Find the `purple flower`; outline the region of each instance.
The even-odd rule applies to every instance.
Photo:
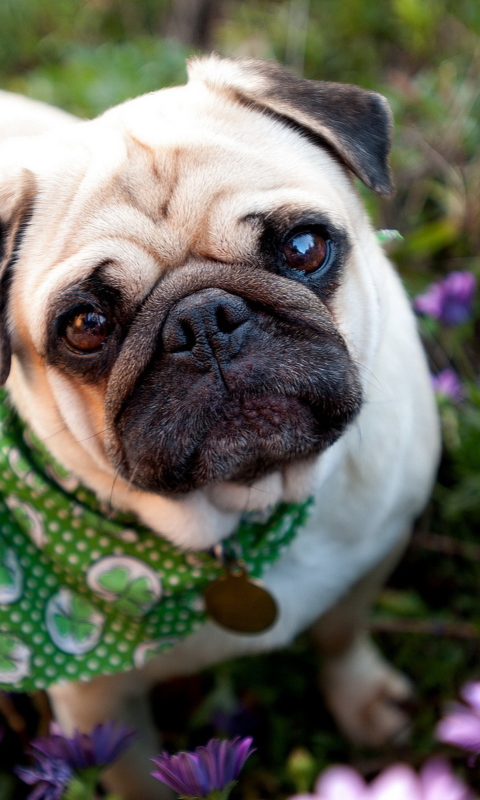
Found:
[[[468,787],[455,777],[446,761],[440,759],[430,759],[417,775],[409,765],[397,764],[386,769],[369,784],[353,769],[347,766],[335,766],[328,769],[318,777],[313,794],[296,795],[289,800],[473,800],[474,796]]]
[[[212,791],[225,789],[236,779],[244,764],[253,751],[251,737],[236,737],[232,740],[210,739],[206,746],[197,747],[194,752],[180,752],[175,755],[170,755],[164,752],[159,755],[157,759],[153,759],[158,771],[151,773],[154,777],[166,784],[182,797],[203,798]]]
[[[24,767],[14,767],[16,773],[25,783],[36,786],[28,796],[28,800],[60,800],[72,777],[72,769],[62,760],[43,757],[38,757],[38,761],[36,765],[30,768]]]
[[[439,723],[436,730],[437,738],[441,741],[455,745],[471,752],[476,755],[480,754],[480,682],[473,682],[465,684],[461,691],[461,695],[468,705],[458,703],[453,706],[450,712]]]
[[[428,285],[426,292],[416,297],[413,302],[414,309],[418,312],[435,318],[448,325],[458,325],[467,321],[471,315],[476,289],[476,278],[470,271],[453,271],[443,279]]]
[[[89,735],[75,730],[72,739],[59,734],[34,739],[31,743],[33,754],[40,759],[55,759],[64,763],[72,770],[78,770],[87,769],[94,766],[105,766],[115,761],[120,755],[132,742],[136,735],[134,731],[127,726],[110,721],[96,726]]]
[[[446,368],[440,372],[435,376],[432,375],[432,383],[435,393],[441,397],[447,398],[452,400],[458,402],[464,399],[464,391],[460,380],[456,372],[451,368]]]

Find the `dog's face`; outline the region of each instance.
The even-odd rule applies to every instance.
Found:
[[[67,434],[74,444],[63,460],[76,460],[80,476],[88,459],[97,471],[120,478],[143,491],[160,495],[180,495],[227,482],[246,486],[266,475],[287,473],[333,444],[359,412],[363,393],[358,364],[365,365],[377,323],[370,265],[376,246],[351,182],[349,169],[379,193],[390,193],[387,159],[390,134],[389,110],[381,97],[357,88],[295,80],[278,66],[211,59],[194,64],[187,87],[165,90],[126,103],[92,122],[80,123],[29,144],[13,143],[1,163],[0,214],[3,220],[2,338],[3,380],[8,376],[12,353],[12,389],[19,408],[44,438]]]

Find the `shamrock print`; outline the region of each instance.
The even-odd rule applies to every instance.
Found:
[[[30,650],[20,639],[13,635],[0,633],[0,682],[8,684],[15,684],[29,674],[30,664]]]
[[[48,631],[53,641],[59,649],[66,653],[81,654],[88,652],[99,642],[104,626],[104,615],[83,597],[66,588],[61,588],[59,592],[48,601],[46,612],[46,622]]]
[[[10,447],[8,454],[8,461],[13,472],[17,477],[21,479],[33,490],[42,490],[43,486],[43,481],[32,468],[32,466],[19,449],[15,447]]]
[[[180,637],[171,636],[167,636],[159,640],[144,642],[138,645],[134,653],[134,663],[136,668],[139,669],[143,667],[149,661],[172,647],[180,641],[181,641]]]
[[[89,571],[87,581],[90,588],[115,605],[116,610],[131,617],[144,616],[161,597],[161,590],[160,579],[156,572],[144,562],[136,558],[124,556],[112,556],[99,560]]]
[[[44,547],[47,541],[43,522],[40,514],[31,504],[21,501],[16,497],[12,495],[4,498],[5,502],[15,519],[17,519],[21,528],[28,531],[28,533],[35,545],[40,549]]]
[[[117,567],[112,570],[101,575],[98,579],[99,585],[107,591],[117,594],[118,598],[115,602],[117,609],[129,615],[135,616],[143,613],[145,607],[149,607],[152,602],[152,593],[149,587],[147,577],[141,577],[130,580],[130,574],[125,568]]]
[[[16,602],[22,594],[23,573],[18,561],[15,551],[11,548],[7,548],[4,543],[0,541],[0,604],[10,604]]]

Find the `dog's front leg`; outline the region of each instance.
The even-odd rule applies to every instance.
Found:
[[[323,665],[320,677],[321,688],[328,706],[341,730],[354,742],[361,745],[380,746],[391,740],[400,739],[408,732],[409,719],[401,705],[412,698],[412,687],[410,682],[384,659],[372,641],[366,630],[367,615],[381,587],[396,564],[408,540],[406,535],[391,552],[370,572],[365,576],[329,611],[320,618],[311,628],[312,638],[323,659]]]
[[[160,751],[160,741],[153,723],[148,702],[149,686],[140,672],[133,671],[109,676],[103,676],[86,683],[72,683],[50,687],[49,693],[55,717],[66,735],[71,735],[75,729],[89,733],[97,723],[113,720],[126,723],[137,731],[137,740],[118,761],[102,775],[102,782],[107,790],[113,792],[125,800],[172,800],[173,796],[168,788],[150,775],[154,767],[150,759]]]

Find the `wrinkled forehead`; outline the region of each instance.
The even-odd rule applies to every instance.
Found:
[[[154,93],[129,102],[107,113],[103,120],[125,132],[128,155],[121,173],[112,187],[128,187],[132,198],[156,221],[171,220],[188,235],[198,237],[198,224],[214,217],[216,212],[223,212],[224,218],[234,221],[256,211],[263,212],[286,203],[312,203],[312,194],[334,213],[342,213],[341,188],[348,190],[349,182],[343,170],[327,153],[274,117],[215,93],[201,83],[193,82],[186,86]]]
[[[289,209],[326,211],[333,221],[348,229],[348,203],[352,202],[351,186],[344,171],[331,156],[277,120],[235,102],[222,99],[199,83],[146,95],[111,110],[98,119],[75,127],[67,147],[63,148],[56,168],[44,178],[41,197],[29,239],[34,249],[35,271],[24,275],[23,291],[31,299],[36,293],[39,306],[73,279],[81,281],[100,263],[111,263],[111,270],[137,299],[147,292],[166,270],[182,264],[190,258],[236,263],[250,256],[259,235],[254,216]]]

